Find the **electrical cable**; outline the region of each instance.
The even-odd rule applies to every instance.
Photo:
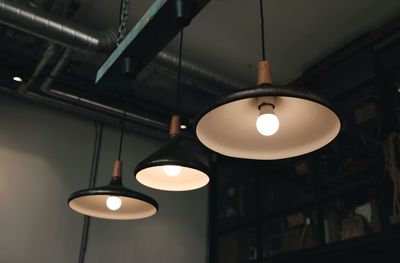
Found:
[[[180,103],[181,89],[181,75],[182,59],[183,41],[183,29],[181,29],[180,35],[179,54],[178,63],[177,82],[176,109],[177,113],[175,114],[180,115],[181,111],[180,107],[181,107]]]
[[[266,60],[265,40],[264,23],[264,19],[263,0],[259,0],[260,8],[261,31],[262,49],[262,60]]]
[[[124,109],[124,112],[122,116],[121,123],[121,129],[120,138],[119,147],[118,156],[118,160],[121,160],[122,149],[124,136],[125,130],[125,125],[126,113],[126,109]]]

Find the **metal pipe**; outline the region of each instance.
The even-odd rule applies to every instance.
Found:
[[[64,19],[50,16],[49,14],[38,9],[34,9],[25,4],[3,0],[0,0],[0,22],[9,26],[34,35],[71,48],[86,52],[103,51],[108,51],[113,50],[116,46],[116,34],[112,32],[98,32],[85,29],[78,25],[74,25]]]
[[[208,85],[217,89],[226,90],[238,90],[249,85],[246,83],[242,83],[237,81],[221,75],[207,69],[199,65],[189,61],[183,58],[182,63],[182,72],[184,76],[192,77],[193,78],[204,82]],[[154,65],[164,67],[169,69],[173,68],[177,68],[178,64],[178,57],[168,52],[163,51],[158,54],[154,60]]]
[[[0,92],[14,96],[18,96],[38,103],[43,104],[88,118],[98,120],[113,126],[119,125],[120,117],[123,111],[122,110],[92,101],[84,99],[74,95],[53,90],[51,97],[31,92],[19,93],[15,90],[9,89],[8,87],[0,86]],[[169,123],[159,121],[138,115],[134,113],[128,112],[126,116],[126,120],[130,125],[128,128],[137,132],[142,132],[138,129],[138,125],[150,128],[141,134],[148,136],[150,134],[154,137],[162,139],[166,139],[170,136],[167,136],[169,128]],[[183,136],[190,139],[194,139],[193,135],[187,132],[182,132]],[[53,95],[62,93],[62,100],[58,99]]]
[[[121,115],[124,111],[116,108],[115,108],[93,101],[63,92],[57,90],[51,89],[51,86],[62,70],[67,62],[69,58],[71,53],[71,49],[67,48],[64,52],[62,56],[58,61],[49,75],[40,87],[40,90],[45,94],[52,97],[58,98],[64,101],[68,101],[77,104],[83,105],[87,107],[100,110],[104,112],[112,113],[114,115]],[[126,112],[126,119],[133,122],[143,124],[150,127],[162,130],[168,130],[169,126],[167,123],[163,123],[146,117],[129,112]],[[43,68],[48,62],[41,60],[36,68],[41,68],[38,66],[43,64]],[[49,49],[45,51],[45,55],[49,51],[56,47],[50,43]],[[27,97],[31,97],[34,94],[25,92],[19,94],[26,95]]]
[[[50,89],[51,85],[56,78],[57,78],[61,71],[63,69],[69,58],[71,53],[71,49],[67,48],[64,52],[62,56],[58,61],[49,75],[42,84],[40,88],[41,91],[47,94],[51,91]]]
[[[33,8],[27,5],[4,0],[0,0],[0,23],[5,24],[9,26],[48,40],[81,52],[90,53],[112,51],[116,46],[116,32],[99,32],[93,31],[78,25],[74,25],[69,21],[65,19],[51,16],[49,14]],[[209,70],[201,66],[183,59],[182,68],[182,72],[186,75],[198,80],[205,82],[208,86],[224,90],[234,90],[242,88],[248,85],[226,77]],[[153,61],[154,65],[161,67],[172,68],[176,68],[178,59],[176,55],[168,52],[160,52]]]
[[[109,106],[90,100],[85,99],[77,96],[60,91],[51,89],[50,88],[49,93],[52,97],[56,97],[78,104],[86,106],[90,108],[101,110],[103,112],[111,113],[111,114],[120,116],[124,111],[121,109],[119,109]],[[168,131],[170,124],[157,121],[131,112],[126,112],[126,119],[137,123],[144,124],[149,127],[159,129],[164,131]]]
[[[75,103],[77,103],[107,111],[114,113],[121,114],[123,113],[123,111],[103,104],[73,95],[60,91],[51,89],[52,82],[56,79],[67,62],[70,55],[71,50],[67,48],[60,59],[54,67],[52,71],[48,77],[43,83],[40,88],[41,91],[47,95],[69,101]],[[127,119],[131,118],[130,119],[138,123],[145,124],[154,128],[163,129],[167,128],[168,126],[167,124],[156,121],[149,118],[145,117],[132,113],[128,112],[126,115]]]
[[[70,54],[72,49],[83,52],[94,52],[109,51],[115,48],[116,44],[116,37],[115,33],[109,32],[97,32],[89,30],[77,25],[73,25],[68,21],[64,19],[49,16],[48,14],[19,3],[0,0],[0,23],[5,24],[9,26],[48,40],[67,47],[67,49],[52,71],[50,75],[43,83],[40,89],[47,95],[59,98],[63,101],[68,101],[89,107],[115,114],[119,110],[102,104],[59,91],[51,89],[51,85],[64,66]],[[182,69],[187,75],[205,82],[217,88],[228,89],[237,89],[241,87],[237,82],[226,78],[187,61],[183,61]],[[167,52],[161,52],[154,61],[154,64],[167,68],[176,67],[178,62],[177,57]],[[132,121],[163,130],[167,129],[169,125],[132,113],[127,113]],[[53,46],[45,52],[43,59],[37,65],[34,75],[38,75],[53,56]],[[22,88],[23,92],[33,83],[28,82],[27,88]],[[34,95],[25,93],[25,96],[31,97]]]
[[[123,113],[123,110],[117,109],[100,103],[83,98],[57,90],[51,89],[51,86],[62,70],[67,62],[69,58],[71,53],[71,49],[67,48],[64,52],[62,56],[58,61],[54,67],[50,74],[43,83],[40,88],[43,93],[49,96],[58,98],[75,103],[82,104],[91,108],[95,108],[104,111],[119,115]],[[159,129],[168,129],[168,124],[156,121],[146,117],[129,112],[127,112],[126,115],[127,120],[131,119],[135,122],[148,125],[147,126]]]
[[[32,76],[26,84],[21,85],[18,89],[19,92],[23,93],[27,91],[32,85],[35,79],[38,77],[45,67],[53,57],[56,52],[56,46],[52,43],[50,43],[46,50],[43,54],[42,58],[38,63],[32,75]]]
[[[101,148],[102,143],[103,125],[102,123],[99,124],[95,121],[95,137],[93,153],[92,157],[91,170],[89,180],[89,188],[94,188],[96,183],[97,177],[98,167]],[[78,262],[81,263],[85,262],[86,251],[89,237],[89,233],[91,220],[91,216],[85,216],[82,230],[80,250]]]

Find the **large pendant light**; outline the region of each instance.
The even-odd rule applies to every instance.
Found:
[[[272,85],[270,66],[265,57],[263,4],[260,0],[261,27],[262,39],[262,60],[259,64],[258,73],[258,85],[254,88],[241,90],[220,99],[213,105],[200,114],[196,121],[196,134],[200,141],[208,148],[223,155],[240,158],[264,160],[282,159],[302,155],[317,150],[332,141],[338,134],[341,126],[339,117],[331,105],[324,99],[316,93],[303,89],[284,86]]]
[[[71,195],[68,201],[69,206],[74,210],[79,213],[89,216],[107,219],[122,220],[142,219],[154,215],[158,209],[158,205],[156,201],[150,197],[132,190],[123,186],[122,181],[122,167],[121,154],[124,131],[124,123],[122,126],[121,133],[118,160],[115,161],[114,168],[110,183],[107,185],[95,188],[81,190],[76,192]],[[124,120],[126,113],[124,113]]]
[[[170,133],[171,138],[170,142],[137,165],[135,169],[136,179],[142,184],[152,188],[169,191],[184,191],[197,189],[206,185],[209,181],[207,166],[189,151],[188,151],[179,135],[180,129],[180,119],[179,115],[174,115],[171,120]],[[179,114],[180,108],[180,104],[179,100],[180,94],[180,85],[181,65],[182,53],[183,29],[180,35],[180,44],[178,68],[177,89],[177,111]]]

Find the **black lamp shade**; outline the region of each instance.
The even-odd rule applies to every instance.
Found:
[[[284,159],[305,154],[321,148],[333,140],[340,131],[341,124],[338,115],[330,104],[320,96],[313,92],[297,88],[285,87],[268,84],[260,84],[256,88],[242,90],[221,98],[217,103],[207,109],[197,118],[195,130],[198,138],[208,148],[223,155],[240,158],[264,160]],[[275,115],[279,118],[280,126],[278,131],[273,136],[263,136],[257,131],[256,122],[260,112],[259,107],[259,98],[273,97]]]
[[[121,177],[115,177],[113,176],[110,184],[101,187],[82,190],[76,192],[71,195],[68,200],[68,205],[74,210],[79,213],[89,216],[106,219],[123,220],[129,220],[146,218],[155,214],[158,209],[158,205],[156,201],[150,197],[132,190],[123,186]],[[121,201],[121,207],[116,210],[111,210],[106,206],[107,199],[111,196],[119,197]]]
[[[209,181],[207,166],[194,155],[187,150],[182,140],[179,136],[175,136],[162,148],[151,155],[136,166],[135,171],[136,179],[142,184],[155,189],[170,191],[182,191],[193,190],[205,186]],[[181,168],[181,172],[175,176],[167,175],[163,167],[172,165],[173,166],[178,166]]]

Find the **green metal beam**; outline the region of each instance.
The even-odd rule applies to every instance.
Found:
[[[97,73],[96,80],[96,84],[102,87],[107,87],[114,86],[122,76],[121,71],[121,60],[126,57],[132,58],[134,65],[134,71],[131,77],[135,77],[180,31],[183,26],[177,23],[177,19],[175,5],[177,0],[156,0],[153,4],[120,44],[101,67]],[[194,17],[205,7],[209,0],[180,0],[186,5],[190,5],[190,11],[189,16],[190,20]]]

